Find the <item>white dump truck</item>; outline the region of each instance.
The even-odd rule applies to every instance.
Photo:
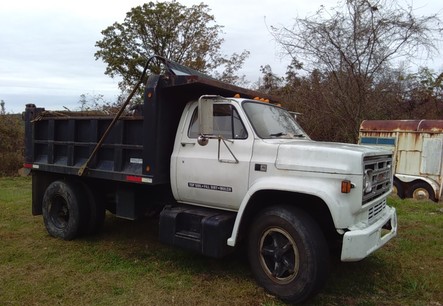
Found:
[[[163,58],[154,57],[165,65],[165,74],[151,75],[145,84],[144,103],[135,113],[113,117],[108,115],[46,111],[34,105],[27,105],[25,115],[26,151],[25,167],[32,171],[32,210],[34,215],[42,215],[48,234],[66,240],[96,232],[102,224],[106,209],[120,218],[136,219],[159,210],[159,238],[162,242],[214,257],[223,257],[244,244],[248,252],[251,269],[259,284],[271,293],[286,301],[300,302],[318,292],[326,282],[330,260],[328,243],[341,242],[341,261],[359,261],[380,248],[397,234],[396,210],[386,205],[392,186],[392,153],[381,149],[349,144],[313,142],[288,111],[275,104],[272,98],[257,100],[259,93],[220,82]]]

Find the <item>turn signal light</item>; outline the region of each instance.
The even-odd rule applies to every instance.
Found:
[[[350,193],[352,186],[352,185],[351,181],[347,180],[343,180],[341,183],[341,192],[344,193]]]

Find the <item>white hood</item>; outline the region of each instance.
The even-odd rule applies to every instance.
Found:
[[[363,156],[388,155],[392,154],[388,151],[371,147],[352,144],[308,141],[294,141],[292,142],[279,145],[276,161],[276,168],[283,170],[288,170],[308,172],[316,172],[338,174],[363,174]]]

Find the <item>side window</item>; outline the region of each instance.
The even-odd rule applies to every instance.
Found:
[[[188,132],[188,137],[191,138],[197,138],[199,134],[199,130],[198,113],[198,107],[195,109],[191,119],[190,126]]]
[[[214,134],[222,136],[227,139],[246,139],[248,135],[246,129],[243,124],[236,109],[232,105],[224,104],[214,104],[213,119]],[[188,138],[197,138],[199,133],[198,109],[196,108],[192,116],[190,126],[188,132]]]
[[[245,126],[243,124],[237,111],[234,107],[230,106],[232,107],[232,123],[233,129],[232,127],[233,133],[233,139],[246,139],[248,136]]]

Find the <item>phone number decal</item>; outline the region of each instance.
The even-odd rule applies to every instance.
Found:
[[[213,185],[207,184],[196,183],[188,182],[188,187],[195,188],[210,190],[228,192],[232,192],[232,187],[222,186]]]

